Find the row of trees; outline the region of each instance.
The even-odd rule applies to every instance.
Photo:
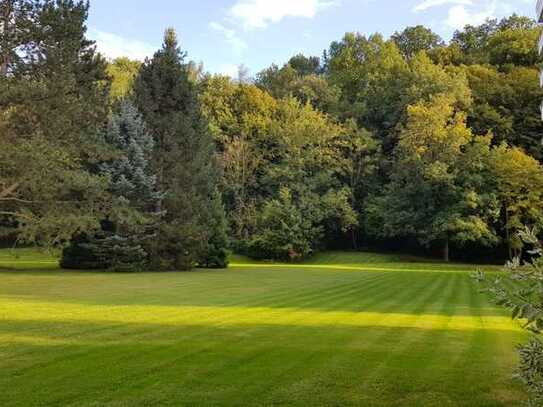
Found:
[[[298,258],[342,241],[343,247],[357,248],[363,245],[394,241],[404,243],[414,238],[421,246],[440,247],[448,260],[450,244],[460,247],[469,243],[477,247],[506,247],[510,257],[522,246],[516,234],[525,225],[542,226],[542,124],[537,110],[543,93],[538,85],[537,51],[534,46],[540,30],[529,18],[513,16],[499,22],[492,20],[456,33],[450,45],[422,26],[409,28],[387,40],[378,34],[367,37],[353,32],[331,45],[322,58],[297,55],[282,67],[274,65],[258,74],[253,84],[218,77],[205,77],[200,80],[202,105],[211,125],[222,156],[224,171],[222,182],[228,216],[240,249],[255,257]]]
[[[166,32],[163,48],[143,63],[125,58],[107,63],[85,37],[88,3],[69,0],[5,0],[1,1],[0,66],[0,151],[0,233],[25,242],[68,246],[62,263],[68,267],[186,269],[194,266],[225,267],[228,248],[259,258],[297,260],[325,248],[358,248],[364,245],[415,241],[419,246],[440,247],[448,260],[450,246],[507,246],[511,256],[521,246],[515,234],[524,225],[543,226],[542,129],[537,107],[543,95],[538,86],[537,56],[534,43],[540,31],[531,19],[515,16],[458,31],[449,45],[425,27],[411,27],[385,40],[379,33],[368,37],[353,32],[331,45],[322,58],[297,55],[282,67],[271,65],[252,80],[205,74],[202,67],[185,60],[172,29]]]
[[[226,263],[226,232],[225,217],[217,187],[218,173],[213,140],[201,112],[195,84],[179,50],[174,30],[167,30],[163,47],[134,74],[133,93],[112,103],[111,83],[107,63],[95,50],[94,44],[85,38],[89,2],[69,0],[5,0],[0,3],[2,19],[0,94],[0,213],[4,234],[12,234],[22,242],[66,246],[62,261],[66,268],[109,268],[131,270],[146,267],[157,269],[188,269],[194,266],[224,267]]]

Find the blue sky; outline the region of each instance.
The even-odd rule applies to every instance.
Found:
[[[187,51],[190,59],[203,63],[207,71],[234,74],[240,64],[246,65],[252,75],[273,63],[282,64],[295,54],[301,52],[307,55],[320,55],[330,42],[341,38],[345,32],[355,31],[367,34],[381,32],[387,36],[408,26],[423,24],[431,28],[446,39],[450,38],[454,30],[468,24],[477,24],[489,17],[499,18],[513,13],[534,16],[535,0],[196,0],[91,0],[89,24],[89,36],[96,41],[101,52],[111,58],[123,56],[139,59],[152,55],[153,51],[160,46],[164,29],[171,26],[177,30],[183,49]]]

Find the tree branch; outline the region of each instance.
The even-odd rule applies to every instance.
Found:
[[[8,216],[12,216],[16,218],[21,218],[29,220],[33,219],[32,218],[28,216],[24,215],[20,213],[7,211],[0,211],[0,215]]]
[[[15,202],[29,204],[38,203],[35,201],[33,201],[21,199],[13,197],[9,197],[5,198],[0,197],[0,202],[5,201]]]
[[[2,199],[2,200],[8,197],[14,193],[16,191],[20,184],[21,183],[17,182],[15,183],[1,191],[0,192],[0,199]]]

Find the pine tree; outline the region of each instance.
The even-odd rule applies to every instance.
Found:
[[[69,0],[4,0],[0,2],[3,20],[0,24],[0,64],[4,74],[0,74],[0,179],[0,215],[17,225],[17,238],[26,242],[53,245],[68,241],[74,233],[96,229],[108,208],[110,198],[107,192],[107,179],[93,171],[98,161],[108,154],[98,137],[99,131],[107,120],[108,106],[108,84],[104,61],[96,51],[94,43],[86,38],[86,22],[88,14],[88,2]]]
[[[154,170],[157,175],[159,189],[166,193],[159,209],[164,212],[158,238],[155,242],[152,255],[155,260],[155,267],[163,269],[190,269],[208,254],[214,238],[220,233],[215,229],[223,222],[215,220],[224,216],[222,209],[217,211],[214,201],[217,179],[214,149],[214,143],[205,120],[202,115],[194,82],[190,80],[190,69],[184,62],[185,54],[180,51],[175,31],[169,28],[166,32],[162,49],[156,52],[153,58],[143,65],[135,83],[135,95],[136,103],[153,135],[155,142],[153,161]]]

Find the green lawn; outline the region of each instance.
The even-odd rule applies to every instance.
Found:
[[[321,255],[304,265],[258,264],[236,256],[229,271],[201,271],[189,273],[135,274],[79,273],[58,271],[54,260],[27,250],[16,260],[6,251],[0,254],[0,406],[109,406],[252,405],[442,407],[453,406],[521,406],[524,392],[511,377],[517,361],[514,346],[526,337],[504,312],[488,302],[468,276],[475,266],[438,264],[393,256],[341,253]]]

